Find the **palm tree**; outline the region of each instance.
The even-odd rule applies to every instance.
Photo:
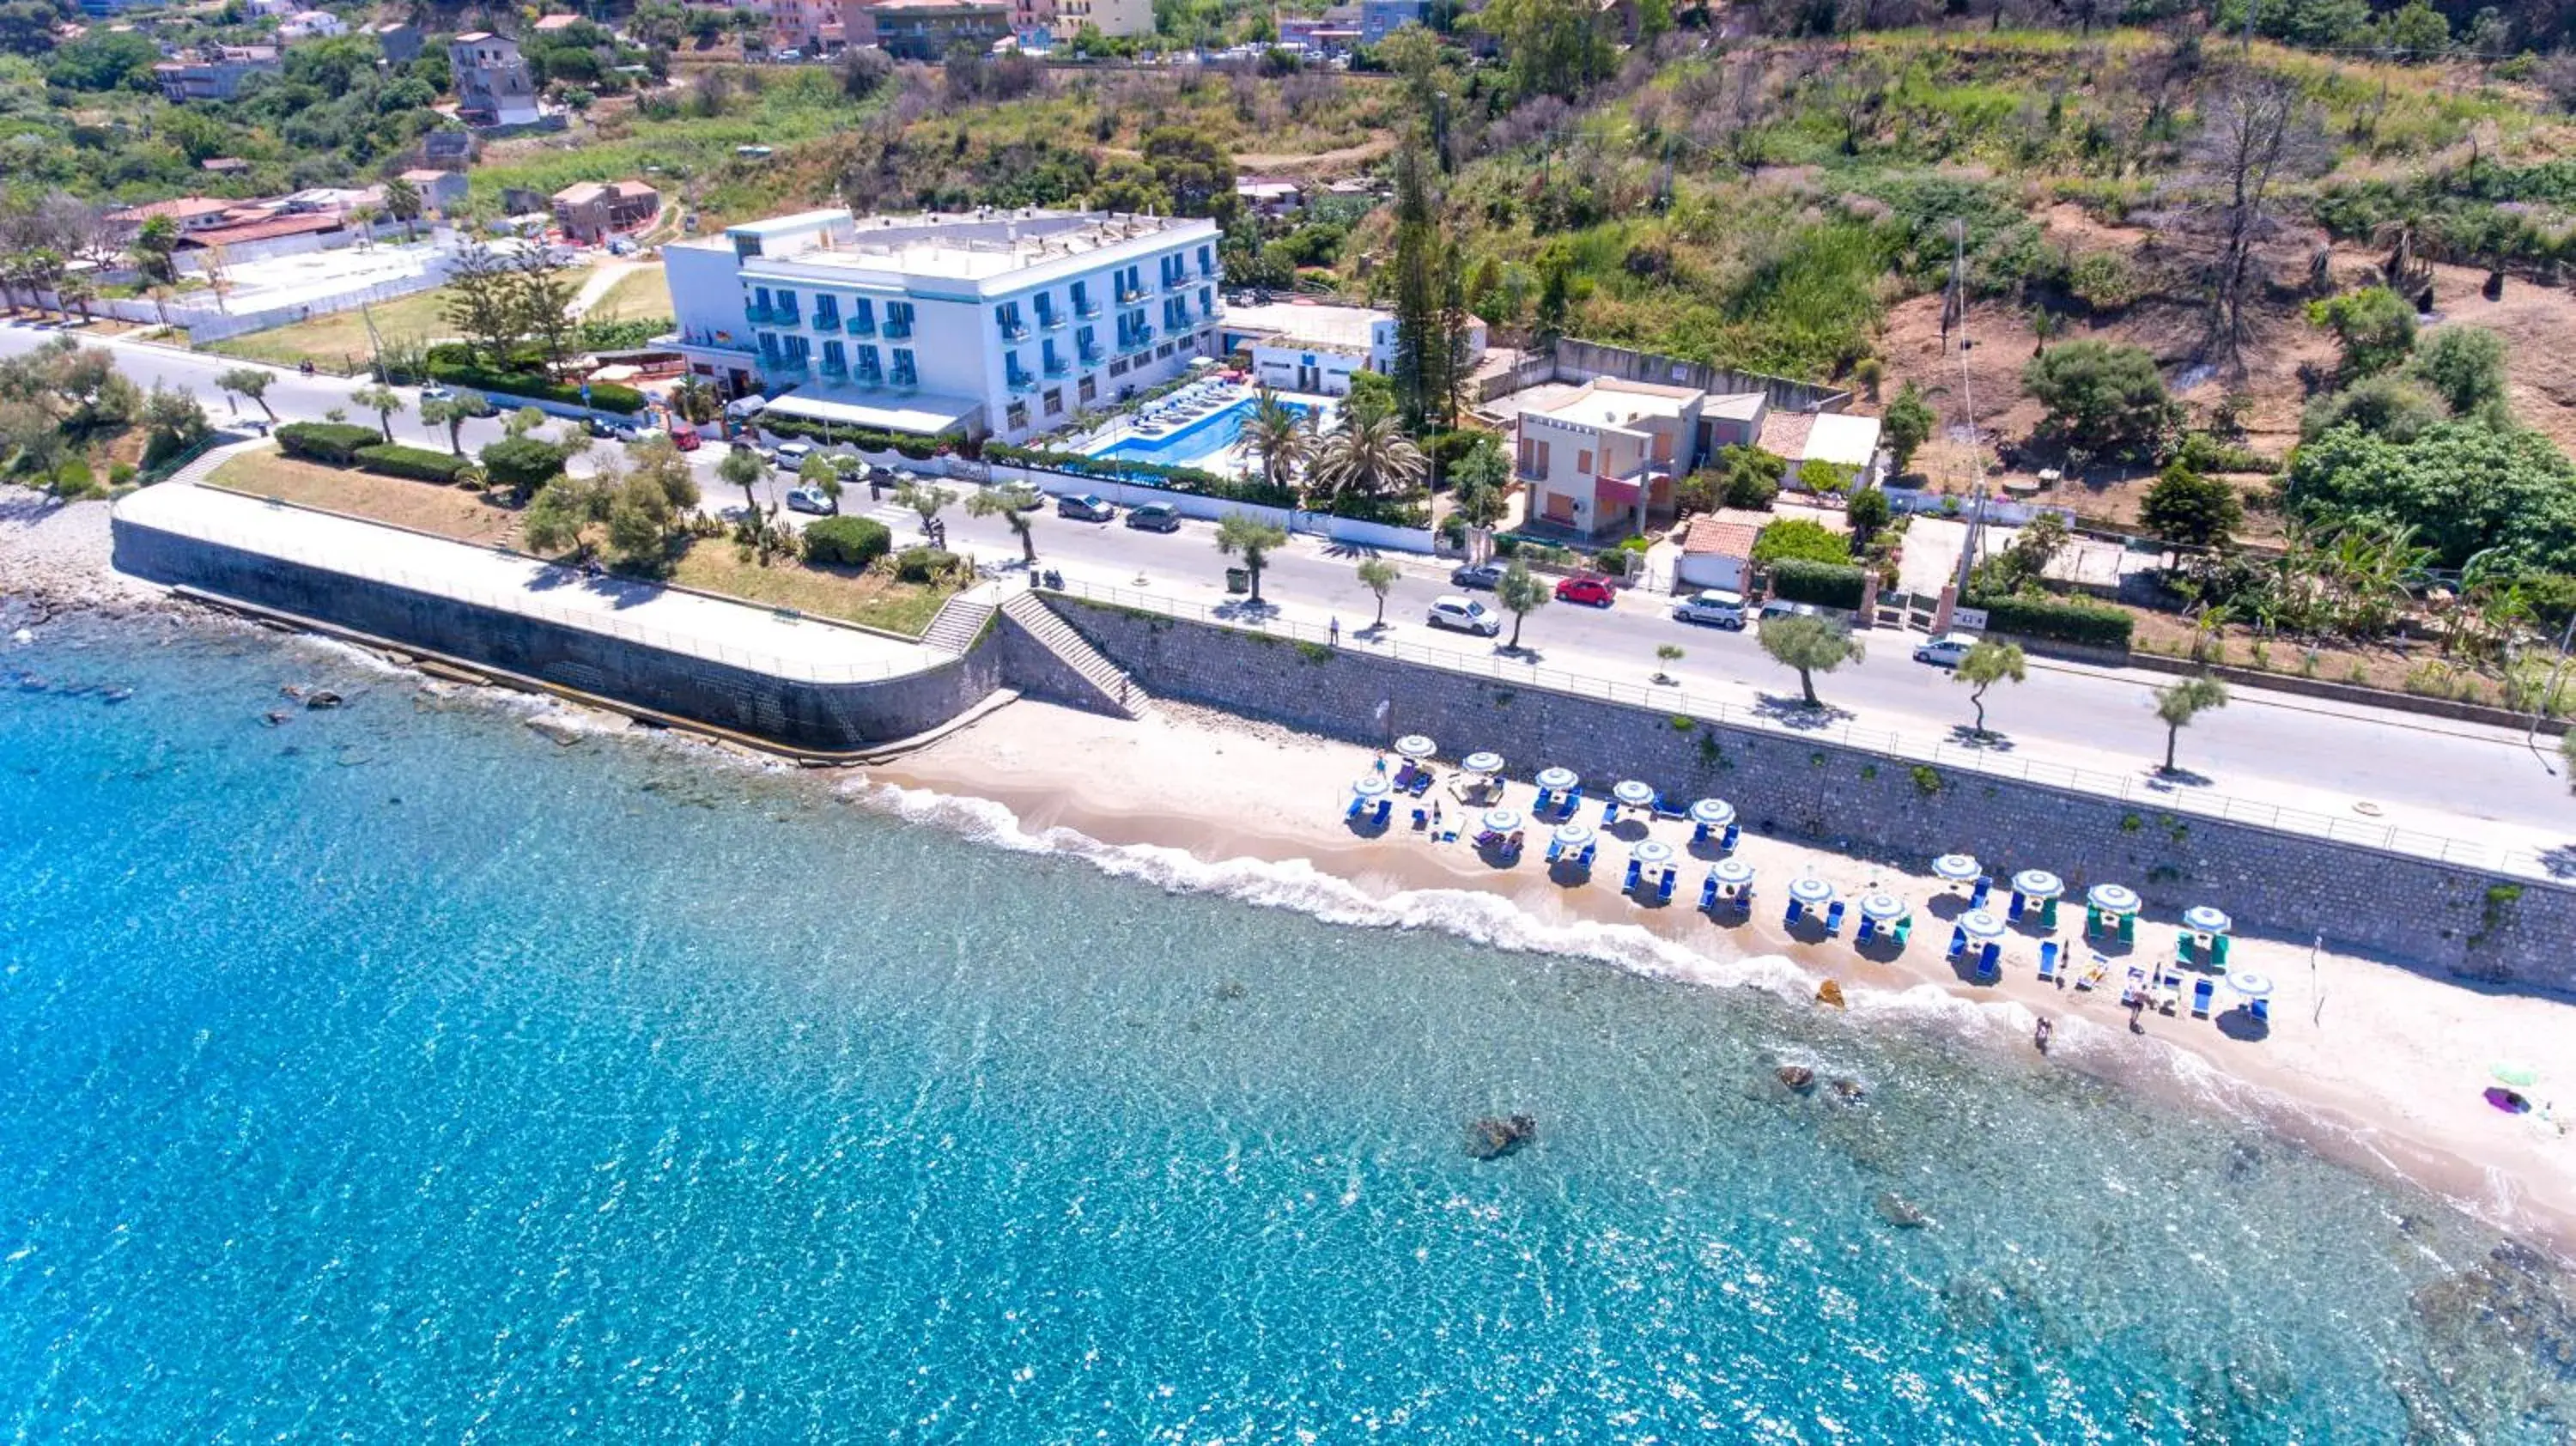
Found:
[[[1310,472],[1313,489],[1326,500],[1348,496],[1374,498],[1400,493],[1419,483],[1428,470],[1428,459],[1403,433],[1400,424],[1393,415],[1363,419],[1350,417],[1320,445]]]
[[[1259,460],[1264,481],[1273,487],[1286,488],[1292,486],[1298,468],[1310,451],[1310,436],[1298,411],[1280,400],[1266,385],[1258,390],[1253,408],[1243,423],[1239,439],[1247,454]]]
[[[403,224],[406,243],[416,240],[415,222],[424,212],[423,198],[415,186],[407,180],[398,177],[386,182],[384,193],[386,213]]]
[[[2167,774],[2175,772],[2175,753],[2180,729],[2189,725],[2198,713],[2226,706],[2228,691],[2218,680],[2204,676],[2191,676],[2154,692],[2157,716],[2168,728],[2168,744],[2162,771]]]
[[[712,386],[701,378],[688,376],[675,383],[671,393],[671,407],[685,420],[693,424],[701,424],[715,420],[719,407]]]
[[[1384,611],[1388,595],[1400,577],[1400,572],[1393,563],[1381,558],[1367,558],[1357,565],[1357,579],[1372,592],[1375,598],[1376,614],[1372,627],[1382,629],[1384,625]]]
[[[999,516],[1022,545],[1025,564],[1033,567],[1036,561],[1031,511],[1021,504],[1027,499],[1011,489],[984,488],[974,493],[967,500],[968,515],[978,517]]]

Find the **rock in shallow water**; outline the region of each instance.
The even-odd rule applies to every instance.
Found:
[[[1477,1120],[1468,1129],[1467,1151],[1475,1158],[1488,1160],[1498,1158],[1514,1152],[1535,1139],[1536,1129],[1534,1117],[1527,1115],[1514,1115],[1507,1117],[1488,1117]]]
[[[1919,1208],[1893,1192],[1881,1192],[1874,1201],[1875,1207],[1880,1216],[1889,1223],[1900,1228],[1913,1229],[1924,1228],[1930,1223],[1929,1219]]]
[[[1812,1092],[1815,1086],[1815,1075],[1811,1069],[1801,1066],[1784,1064],[1775,1070],[1775,1076],[1780,1083],[1792,1091],[1803,1095]]]

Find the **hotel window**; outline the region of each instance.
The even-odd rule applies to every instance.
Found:
[[[1589,475],[1593,472],[1594,454],[1590,449],[1579,449],[1577,470],[1579,474]]]
[[[763,313],[769,312],[773,306],[773,298],[770,289],[765,287],[755,287],[755,296],[754,305],[755,309]]]
[[[1049,389],[1043,394],[1044,414],[1050,417],[1060,415],[1064,409],[1061,389]]]
[[[903,301],[888,301],[885,309],[884,334],[890,338],[901,338],[911,335],[914,318],[914,308],[911,303]]]
[[[1028,409],[1024,402],[1012,402],[1006,410],[1006,423],[1009,429],[1016,431],[1025,428],[1028,424]]]
[[[813,324],[819,329],[833,329],[839,325],[838,300],[830,295],[817,295],[813,309]],[[827,358],[832,349],[827,347]]]
[[[1096,378],[1085,376],[1079,380],[1077,387],[1077,399],[1079,404],[1089,404],[1096,400],[1097,396]]]
[[[862,344],[858,350],[858,368],[860,375],[873,379],[880,375],[879,348],[872,344]]]
[[[1107,369],[1109,375],[1113,377],[1124,376],[1128,370],[1128,364],[1124,357],[1111,359]]]
[[[796,293],[782,289],[774,293],[776,309],[784,313],[788,323],[793,324],[797,311]]]
[[[1051,293],[1041,292],[1033,298],[1033,309],[1041,327],[1053,328],[1057,321]]]
[[[1086,282],[1078,281],[1072,283],[1070,288],[1075,315],[1090,315],[1093,309]]]
[[[1197,249],[1197,258],[1199,271],[1204,276],[1212,276],[1214,272],[1214,264],[1211,245],[1202,244]]]
[[[873,331],[874,322],[872,302],[865,298],[853,298],[850,307],[849,327],[854,334],[867,334]]]
[[[826,340],[823,345],[823,366],[826,371],[838,372],[846,369],[846,355],[843,343],[837,340]]]
[[[913,351],[904,347],[892,350],[892,368],[891,379],[894,385],[909,386],[918,384]]]

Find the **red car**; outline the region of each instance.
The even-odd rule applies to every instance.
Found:
[[[1613,605],[1615,594],[1608,582],[1603,578],[1586,576],[1575,576],[1561,579],[1554,591],[1558,601],[1579,603],[1606,608]]]

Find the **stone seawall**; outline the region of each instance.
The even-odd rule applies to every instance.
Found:
[[[184,585],[497,668],[605,698],[814,752],[845,752],[908,737],[952,719],[1001,686],[1002,654],[989,638],[959,659],[879,680],[828,684],[778,676],[579,628],[225,546],[120,519],[114,522],[114,560],[119,571],[168,585]]]
[[[2576,994],[2576,889],[2024,782],[1920,767],[1910,761],[1456,673],[1050,594],[1046,602],[1152,694],[1190,700],[1381,747],[1397,732],[1429,732],[1451,756],[1477,747],[1501,751],[1519,778],[1552,763],[1574,768],[1593,786],[1639,777],[1671,797],[1725,796],[1750,827],[1920,869],[1936,853],[1971,851],[1998,874],[2033,866],[2060,872],[2077,892],[2090,883],[2121,882],[2141,892],[2153,920],[2170,923],[2189,904],[2210,903],[2231,913],[2245,933],[2309,942],[2532,992]]]

